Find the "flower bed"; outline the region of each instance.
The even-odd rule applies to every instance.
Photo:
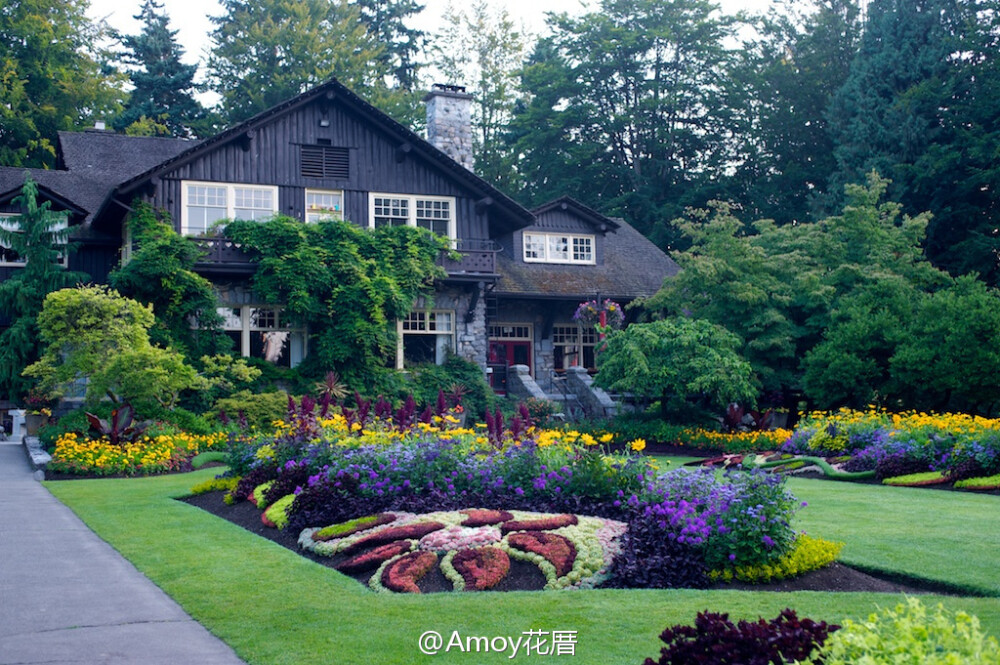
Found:
[[[400,586],[385,584],[385,574],[392,562],[422,551],[441,555],[440,568],[455,590],[483,590],[493,588],[511,572],[510,559],[525,561],[537,566],[546,579],[545,589],[594,587],[607,580],[614,557],[620,550],[620,539],[628,525],[614,520],[572,514],[572,524],[562,515],[550,515],[520,511],[510,511],[510,521],[474,527],[461,526],[470,514],[486,512],[480,509],[427,513],[422,515],[400,514],[390,524],[380,524],[378,520],[354,520],[343,524],[343,537],[317,539],[317,534],[328,533],[339,525],[303,529],[298,541],[302,548],[319,555],[333,557],[335,569],[355,575],[378,569],[368,580],[369,586],[393,590]],[[518,524],[530,525],[530,530],[515,530]],[[547,530],[542,529],[543,524],[550,524]],[[367,525],[359,530],[358,524]]]
[[[961,480],[978,477],[987,477],[1000,471],[1000,421],[962,414],[889,413],[873,409],[864,412],[842,409],[833,413],[814,412],[804,417],[795,431],[781,447],[782,456],[750,456],[742,462],[748,466],[758,466],[779,473],[818,472],[831,479],[844,480],[865,480],[871,478],[893,485],[920,486],[954,484],[955,489],[967,488]]]
[[[515,568],[527,565],[541,572],[547,589],[610,583],[619,557],[638,562],[655,550],[685,572],[642,579],[643,575],[621,574],[618,584],[647,586],[706,586],[708,569],[771,564],[789,552],[796,538],[789,521],[799,505],[785,489],[781,478],[764,473],[735,470],[719,478],[710,470],[660,471],[656,460],[637,454],[642,442],[627,446],[624,453],[610,453],[613,435],[536,429],[524,413],[505,425],[499,413],[488,418],[485,427],[457,428],[446,420],[399,425],[398,418],[376,417],[357,413],[317,419],[315,428],[283,427],[281,436],[258,440],[232,452],[234,466],[246,474],[229,500],[272,498],[283,491],[293,498],[283,514],[302,547],[354,570],[364,570],[370,585],[384,589],[391,561],[422,550],[443,555],[429,581],[432,586],[447,579],[454,589],[495,589],[504,559],[486,548],[502,550]],[[363,518],[389,514],[378,521]]]
[[[142,437],[136,441],[115,445],[106,439],[92,439],[70,432],[59,437],[47,469],[54,472],[81,475],[145,475],[180,470],[195,456],[202,452],[223,449],[227,440],[227,434],[194,435],[182,433]]]

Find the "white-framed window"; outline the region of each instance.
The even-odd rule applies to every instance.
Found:
[[[523,236],[523,257],[526,262],[564,263],[575,264],[596,264],[594,248],[595,237],[591,235],[586,235],[526,232]]]
[[[578,325],[555,325],[552,331],[552,336],[554,359],[554,366],[556,370],[564,370],[570,367],[581,366],[589,370],[596,368],[595,350],[598,343],[598,334],[595,328],[591,327],[584,328]]]
[[[455,204],[455,197],[411,195],[386,193],[370,193],[369,206],[370,213],[369,227],[374,228],[386,226],[416,226],[428,229],[435,233],[452,239],[456,239]]]
[[[182,202],[181,231],[183,235],[202,235],[208,233],[215,222],[228,219],[259,220],[268,219],[278,212],[278,190],[277,186],[210,182],[182,181]]]
[[[22,267],[26,265],[26,260],[18,254],[7,244],[0,241],[0,266],[11,267]],[[5,230],[16,233],[20,232],[19,214],[11,213],[0,213],[0,226]],[[56,231],[64,231],[68,226],[68,216],[62,213],[58,222],[52,230]],[[68,266],[68,255],[64,252],[59,252],[58,263],[63,266]]]
[[[397,345],[396,368],[401,369],[417,364],[426,363],[443,364],[449,352],[454,350],[455,312],[450,310],[419,310],[411,312],[406,318],[397,321]]]
[[[282,367],[295,367],[302,361],[306,352],[306,336],[303,330],[290,327],[282,321],[280,308],[266,306],[251,305],[219,307],[217,311],[223,319],[223,329],[234,341],[235,349],[244,357],[260,358]]]
[[[309,189],[305,189],[305,222],[313,223],[323,220],[343,220],[343,191]]]
[[[532,324],[528,323],[497,323],[489,326],[489,338],[492,340],[506,340],[529,341],[533,340],[532,329]]]

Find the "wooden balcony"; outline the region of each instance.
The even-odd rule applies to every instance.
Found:
[[[446,270],[450,279],[457,280],[468,279],[479,280],[496,276],[496,256],[500,248],[492,240],[459,240],[455,250],[449,253],[442,253],[437,263]]]
[[[470,279],[479,280],[496,277],[496,258],[499,248],[493,241],[464,240],[458,242],[456,249],[449,253],[443,253],[436,262],[447,271],[449,279],[458,280]],[[195,267],[196,271],[207,274],[251,274],[257,269],[249,255],[243,252],[238,244],[226,238],[193,238],[204,252],[204,256],[198,261]]]

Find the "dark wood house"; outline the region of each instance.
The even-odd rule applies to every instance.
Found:
[[[226,327],[242,355],[270,355],[282,364],[294,366],[308,353],[308,331],[292,329],[281,320],[281,303],[262,302],[248,285],[255,267],[239,249],[215,233],[215,226],[226,219],[265,219],[279,213],[308,222],[328,216],[373,228],[384,225],[422,226],[452,239],[460,258],[441,257],[448,276],[438,284],[432,308],[419,301],[407,319],[398,322],[397,368],[420,362],[439,362],[451,351],[501,375],[508,364],[527,364],[538,378],[571,365],[592,366],[590,331],[573,328],[571,317],[580,301],[598,295],[625,302],[652,294],[678,266],[622,220],[611,220],[566,197],[531,212],[475,175],[471,163],[470,97],[460,89],[438,86],[427,96],[429,142],[400,125],[333,79],[204,141],[129,137],[99,130],[60,134],[59,170],[30,172],[54,208],[65,212],[79,250],[70,259],[70,267],[87,272],[100,283],[120,259],[127,260],[129,242],[124,221],[135,200],[142,200],[169,212],[179,233],[196,237],[206,251],[197,269],[216,283]],[[18,213],[10,204],[24,179],[24,169],[0,168],[0,216]],[[0,279],[17,267],[15,256],[0,267]]]

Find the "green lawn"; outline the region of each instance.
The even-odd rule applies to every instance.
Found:
[[[509,662],[510,652],[485,654],[451,653],[430,657],[417,651],[417,640],[424,631],[436,630],[447,639],[454,630],[465,636],[519,636],[526,630],[577,630],[576,656],[524,657],[531,662],[638,663],[659,653],[658,634],[669,624],[692,621],[698,610],[728,611],[732,617],[772,617],[789,605],[805,616],[832,621],[864,616],[878,607],[896,603],[898,596],[879,594],[833,594],[804,592],[791,594],[675,590],[444,594],[424,596],[376,596],[346,577],[173,498],[218,471],[211,469],[188,474],[141,479],[80,481],[47,483],[47,487],[95,530],[249,663],[494,663]],[[1000,499],[933,491],[836,484],[822,481],[792,480],[791,488],[811,505],[802,511],[799,525],[817,536],[848,540],[843,556],[852,562],[896,568],[936,579],[948,579],[998,593],[996,560],[985,560],[990,539],[996,552]],[[1000,598],[934,597],[926,599],[978,615],[989,633],[1000,636]]]

